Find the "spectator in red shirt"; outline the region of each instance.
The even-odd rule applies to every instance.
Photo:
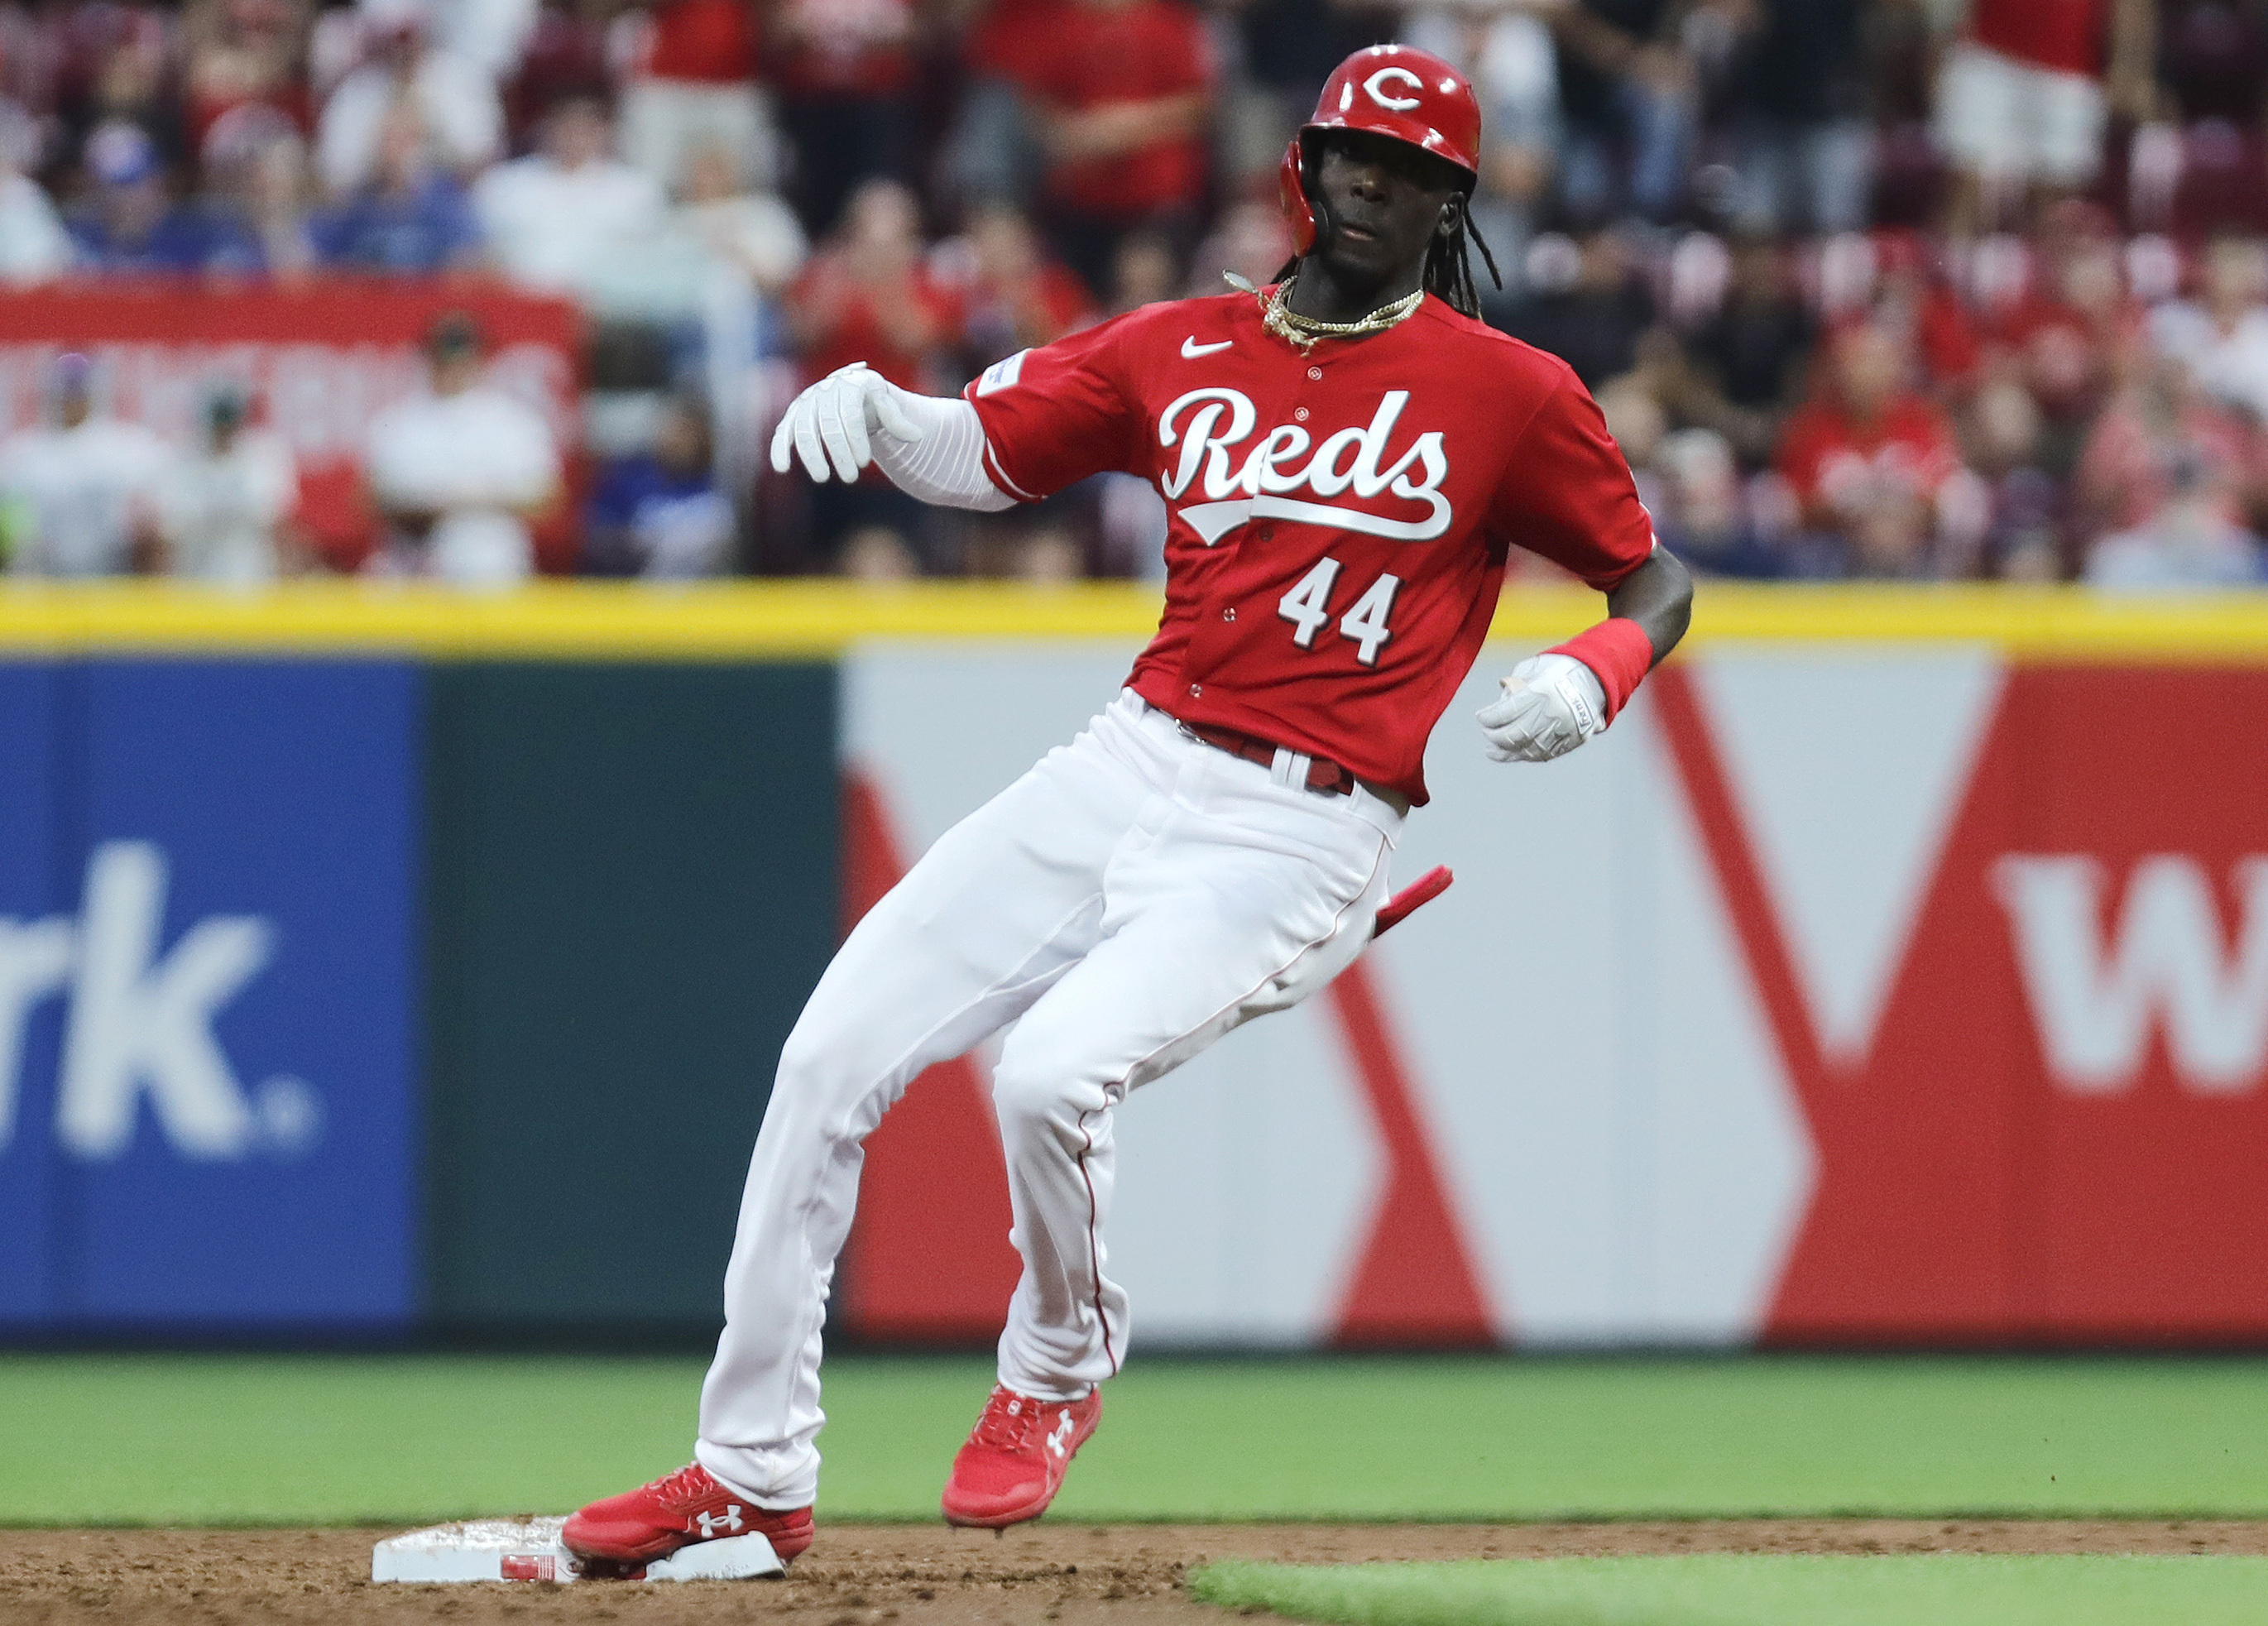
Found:
[[[1094,320],[1094,303],[1080,279],[1049,256],[1027,216],[1010,206],[995,204],[974,215],[961,241],[967,264],[960,343],[961,371],[970,376],[1018,350],[1049,343]],[[966,575],[1057,582],[1083,576],[1097,544],[1096,492],[1088,482],[1033,504],[995,514],[967,516],[959,566]]]
[[[917,205],[906,188],[885,179],[861,184],[843,210],[842,224],[787,294],[788,320],[800,354],[802,381],[808,384],[843,366],[862,361],[900,387],[932,394],[945,386],[940,361],[960,323],[957,303],[924,263]],[[867,578],[902,578],[920,570],[921,505],[870,468],[868,481],[849,485],[834,482],[810,485],[812,540],[822,555],[845,573]]]
[[[1048,212],[1057,247],[1090,287],[1106,286],[1117,240],[1129,232],[1146,227],[1161,232],[1184,254],[1196,239],[1208,177],[1204,128],[1213,70],[1201,19],[1178,0],[1079,0],[1062,13],[1035,76],[1040,129],[1048,166],[1045,182]]]
[[[2069,475],[2089,424],[2142,349],[2146,330],[2146,313],[2126,292],[2118,243],[2106,234],[2060,232],[2042,236],[2036,261],[2041,271],[2025,296],[1999,313],[1987,331],[1999,364],[2026,386],[2043,414],[2042,466],[2058,478]]]
[[[964,234],[968,262],[966,283],[961,291],[961,370],[971,377],[1017,350],[1049,343],[1093,320],[1093,299],[1079,278],[1049,254],[1027,216],[1014,208],[995,203],[973,215]]]
[[[931,375],[959,320],[956,301],[924,264],[917,204],[904,186],[878,179],[861,185],[843,212],[843,221],[788,293],[791,320],[806,384],[861,359],[900,387],[933,392],[942,385]]]
[[[272,109],[304,135],[313,129],[313,109],[304,72],[305,18],[291,0],[195,0],[182,11],[181,27],[187,61],[183,76],[188,144],[202,151],[216,122],[235,108],[254,105]]]
[[[1942,404],[1964,400],[1977,389],[1984,349],[1966,301],[1955,289],[1941,248],[1912,232],[1889,231],[1874,235],[1879,276],[1872,298],[1872,320],[1898,338],[1918,362],[1925,390]]]
[[[1036,196],[1044,164],[1035,114],[1042,74],[1051,56],[1050,43],[1073,0],[979,0],[982,9],[968,28],[960,51],[966,78],[945,159],[946,176],[963,203],[974,206],[1003,202],[1027,208]]]
[[[777,155],[770,108],[758,85],[758,24],[753,0],[665,0],[652,6],[636,45],[635,66],[620,103],[623,156],[673,195],[683,189],[688,159],[700,148],[717,145],[733,156],[740,173],[770,179],[775,172]]]
[[[1789,419],[1778,465],[1801,504],[1805,525],[1830,543],[1825,573],[1886,578],[1929,578],[1960,574],[1966,563],[1962,521],[1977,519],[1973,481],[1962,463],[1951,425],[1941,412],[1908,387],[1906,357],[1894,337],[1877,325],[1859,324],[1845,328],[1832,341],[1824,386]]]
[[[911,0],[784,0],[769,14],[765,55],[777,84],[782,121],[793,154],[787,195],[814,235],[830,229],[859,182],[874,177],[909,182],[913,178],[913,122],[910,99],[916,72],[910,49],[916,20]]]
[[[1960,236],[1999,224],[2016,205],[2075,195],[2089,186],[2100,172],[2107,114],[2113,106],[2135,119],[2148,118],[2154,106],[2155,0],[1976,0],[1964,35],[1946,55],[1937,88],[1937,139],[1956,173],[1949,228]]]

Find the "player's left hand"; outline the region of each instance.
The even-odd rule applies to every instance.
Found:
[[[1544,653],[1521,662],[1502,682],[1502,695],[1477,713],[1490,757],[1496,761],[1545,761],[1565,754],[1606,727],[1605,693],[1598,678],[1582,662],[1565,654]]]
[[[826,482],[830,472],[845,484],[854,483],[873,458],[871,436],[876,431],[906,442],[919,440],[924,432],[896,399],[897,388],[861,362],[837,370],[799,393],[781,420],[770,445],[770,461],[776,473],[789,471],[791,445],[814,482]]]

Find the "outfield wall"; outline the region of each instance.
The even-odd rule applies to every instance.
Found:
[[[1131,1290],[1139,1339],[1231,1345],[2268,1341],[2268,603],[2110,606],[2065,592],[1708,592],[1692,643],[1602,741],[1541,769],[1487,764],[1469,717],[1508,664],[1591,614],[1585,594],[1520,597],[1438,735],[1396,873],[1450,863],[1459,884],[1305,1008],[1244,1030],[1125,1107],[1111,1269]],[[919,590],[880,597],[807,585],[671,592],[574,586],[477,601],[329,586],[251,601],[118,589],[1,593],[0,953],[0,1328],[19,1333],[692,1328],[708,1321],[770,1060],[841,923],[931,841],[1109,697],[1155,608],[1137,592]],[[875,1137],[837,1312],[866,1337],[981,1341],[1013,1278],[980,1055],[923,1079]]]
[[[2268,1321],[2268,670],[2014,663],[1987,645],[1884,644],[1808,648],[1718,644],[1660,674],[1607,739],[1548,769],[1491,765],[1469,720],[1520,647],[1493,654],[1454,705],[1427,763],[1435,803],[1412,819],[1395,865],[1401,879],[1448,863],[1459,884],[1307,1006],[1241,1032],[1123,1108],[1111,1262],[1152,1336],[1233,1343],[1921,1342],[2259,1339]],[[895,853],[915,853],[1113,688],[1123,651],[894,645],[859,651],[845,669],[848,761],[887,814]],[[871,1151],[868,1190],[907,1230],[854,1249],[849,1303],[876,1328],[975,1330],[1012,1275],[993,1148],[938,1102],[914,1135],[887,1124]],[[958,1069],[925,1085],[975,1124],[978,1070]],[[920,1212],[975,1218],[949,1247],[907,1236]]]

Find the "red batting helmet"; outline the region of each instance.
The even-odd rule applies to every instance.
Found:
[[[1366,131],[1404,142],[1448,161],[1476,180],[1481,126],[1480,108],[1470,83],[1462,73],[1437,56],[1405,45],[1383,45],[1356,51],[1340,64],[1325,84],[1312,118],[1292,140],[1284,159],[1279,180],[1282,205],[1292,224],[1296,253],[1304,255],[1313,249],[1318,231],[1315,210],[1306,187],[1303,143],[1310,134],[1334,129]]]

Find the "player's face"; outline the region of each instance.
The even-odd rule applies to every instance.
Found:
[[[1359,131],[1330,131],[1324,138],[1314,184],[1332,230],[1318,249],[1335,276],[1351,284],[1381,284],[1408,280],[1420,274],[1432,239],[1454,223],[1462,189],[1460,172],[1447,163],[1404,142]]]

